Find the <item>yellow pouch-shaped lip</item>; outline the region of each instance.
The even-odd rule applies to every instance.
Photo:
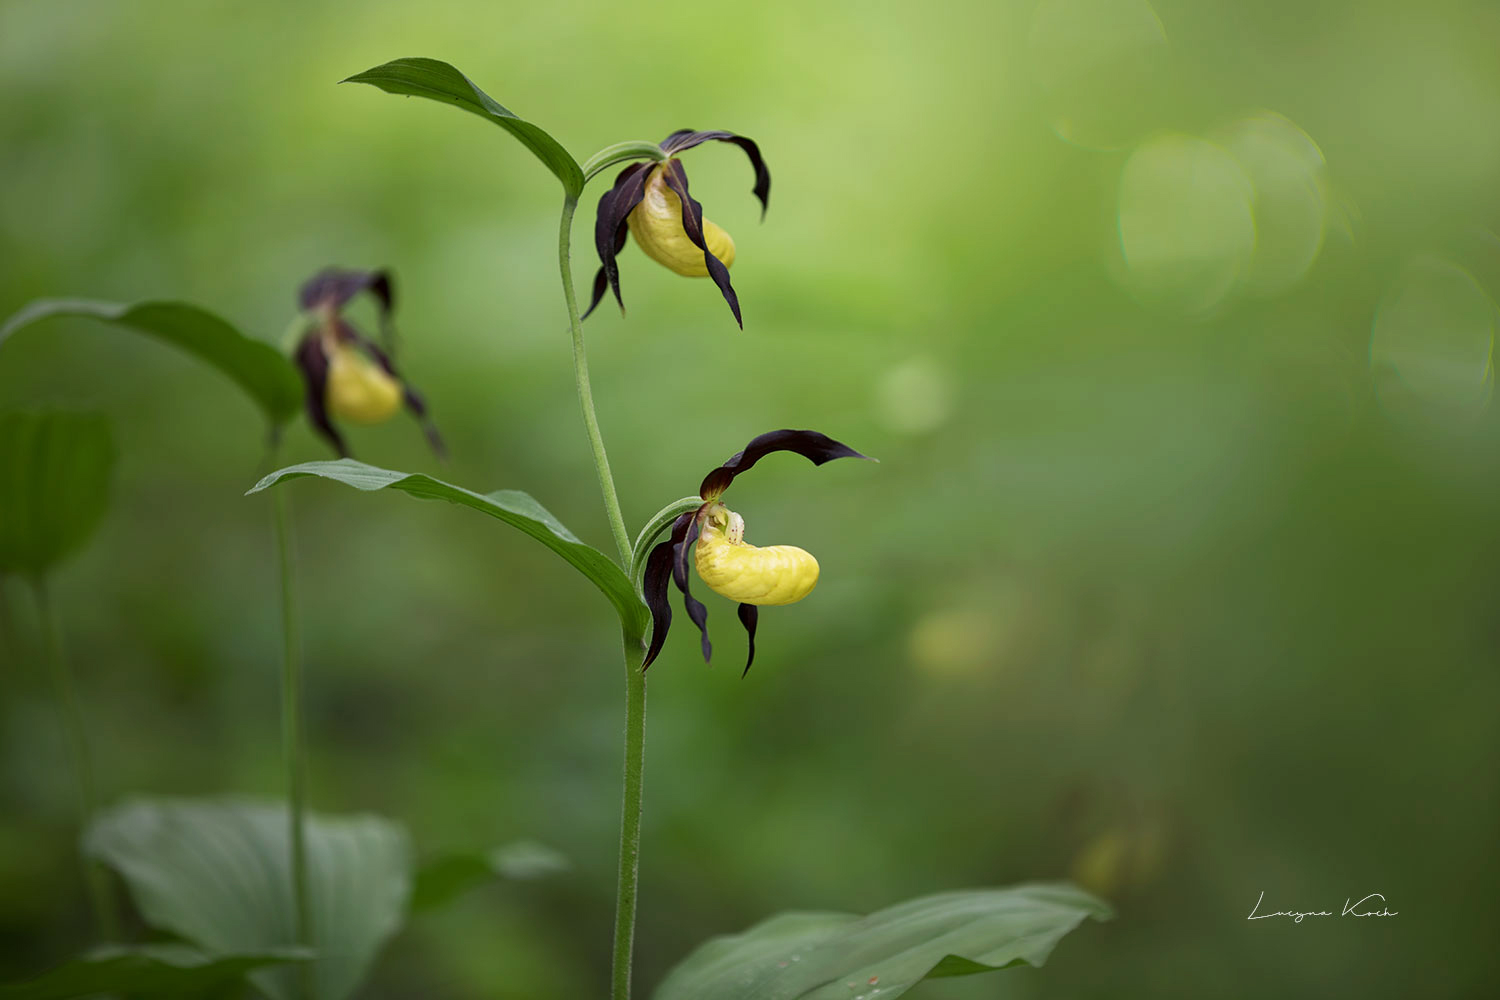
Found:
[[[815,588],[819,574],[819,563],[810,553],[796,546],[784,545],[757,547],[743,541],[743,519],[731,512],[728,516],[729,524],[722,526],[717,518],[705,523],[697,543],[695,560],[698,575],[709,588],[733,601],[754,605],[785,605],[800,601]]]
[[[325,402],[328,410],[337,418],[359,424],[376,424],[387,420],[400,408],[403,397],[403,384],[356,348],[346,345],[336,345],[329,352]]]
[[[667,186],[661,166],[652,169],[644,189],[642,199],[627,217],[627,224],[636,242],[647,256],[678,274],[691,277],[701,277],[709,275],[702,250],[692,243],[682,225],[680,198]],[[732,266],[735,256],[735,243],[727,232],[705,217],[703,223],[705,241],[709,251],[727,267]]]

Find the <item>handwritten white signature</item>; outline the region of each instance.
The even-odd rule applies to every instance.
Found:
[[[1398,915],[1399,911],[1390,911],[1386,905],[1386,897],[1380,893],[1371,893],[1357,901],[1347,898],[1342,910],[1337,914],[1331,911],[1292,911],[1258,912],[1263,902],[1265,893],[1263,890],[1246,919],[1251,920],[1266,919],[1274,917],[1291,917],[1294,923],[1301,923],[1306,917],[1352,916],[1359,917],[1392,917]],[[1371,908],[1378,905],[1379,909]]]

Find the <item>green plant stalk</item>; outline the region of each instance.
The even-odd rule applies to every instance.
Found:
[[[624,141],[599,150],[581,166],[585,184],[594,177],[611,166],[631,160],[647,159],[658,163],[668,158],[658,143],[642,141]]]
[[[644,763],[645,678],[641,665],[644,653],[640,636],[627,627],[623,639],[626,686],[626,716],[621,827],[611,985],[611,1000],[629,1000],[638,887]],[[623,567],[628,573],[632,562],[632,546],[627,533],[594,408],[588,372],[586,352],[571,273],[570,236],[577,200],[570,196],[565,198],[559,230],[559,266],[570,323],[576,388],[584,418],[607,515]]]
[[[299,612],[295,588],[295,562],[285,490],[275,491],[274,504],[282,605],[283,653],[281,685],[283,756],[287,771],[289,831],[294,907],[294,944],[311,949],[314,939],[308,884],[305,839],[305,727],[303,713],[303,680]],[[302,962],[299,971],[303,996],[308,1000],[315,1000],[316,986],[313,963]]]
[[[73,678],[63,647],[61,629],[44,577],[38,576],[33,579],[34,594],[43,637],[43,653],[57,700],[77,782],[82,826],[85,830],[91,825],[98,808],[96,784],[87,744],[86,729]],[[97,862],[81,858],[86,882],[99,931],[104,941],[118,941],[120,937],[113,887],[107,871]]]
[[[577,204],[576,198],[567,197],[562,210],[559,237],[559,266],[570,322],[576,391],[580,402],[607,515],[623,568],[628,570],[631,558],[631,543],[623,519],[604,444],[597,420],[591,389],[586,351],[573,283],[570,256],[571,227]]]
[[[643,805],[643,782],[645,739],[646,677],[641,668],[644,650],[640,637],[631,635],[627,629],[624,636],[624,655],[626,678],[626,715],[622,805],[611,995],[614,1000],[629,1000],[631,992],[632,961],[637,903]]]

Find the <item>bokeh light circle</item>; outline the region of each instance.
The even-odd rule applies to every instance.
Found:
[[[1234,156],[1221,146],[1196,137],[1168,133],[1149,140],[1135,149],[1122,170],[1118,198],[1118,230],[1124,283],[1144,302],[1188,313],[1204,313],[1223,301],[1246,271],[1257,243],[1252,206],[1254,190],[1249,177]]]
[[[1287,291],[1305,276],[1322,249],[1328,214],[1323,153],[1311,137],[1292,121],[1274,112],[1263,111],[1238,119],[1216,133],[1213,138],[1234,156],[1252,183],[1256,246],[1243,279],[1245,292],[1268,297]]]
[[[1148,0],[1042,0],[1033,12],[1028,32],[1027,53],[1031,74],[1038,89],[1042,112],[1059,138],[1085,148],[1100,150],[1123,149],[1157,127],[1168,89],[1169,51],[1165,29]]]
[[[1468,272],[1443,258],[1424,256],[1411,260],[1381,298],[1372,328],[1369,362],[1380,405],[1392,416],[1439,421],[1472,419],[1485,409],[1492,395],[1494,376],[1492,354],[1498,307]]]
[[[917,435],[935,431],[951,419],[953,407],[953,382],[943,367],[930,357],[918,356],[894,365],[883,374],[876,385],[877,412],[884,426],[898,433]]]

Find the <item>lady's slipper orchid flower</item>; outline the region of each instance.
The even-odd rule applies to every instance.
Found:
[[[331,418],[362,424],[377,424],[389,419],[403,404],[420,420],[431,446],[441,457],[446,449],[428,416],[423,398],[402,379],[391,358],[392,334],[390,319],[395,303],[391,275],[386,271],[347,271],[329,268],[307,281],[300,290],[300,306],[313,320],[295,348],[295,359],[306,385],[306,410],[311,425],[344,457],[350,453]],[[341,316],[342,309],[355,295],[367,290],[377,301],[383,346],[362,335]]]
[[[745,542],[745,519],[722,503],[720,498],[738,475],[748,470],[764,456],[777,451],[793,451],[819,465],[843,457],[867,458],[851,448],[820,433],[808,430],[778,430],[758,436],[743,450],[709,473],[700,486],[701,508],[682,515],[673,523],[670,538],[654,547],[645,562],[642,593],[653,617],[652,637],[643,662],[643,670],[651,664],[662,649],[672,619],[667,586],[670,578],[681,592],[687,612],[702,634],[702,652],[707,662],[712,652],[706,625],[707,608],[691,595],[687,574],[688,554],[696,542],[695,565],[699,576],[710,589],[739,603],[738,616],[750,636],[745,673],[753,662],[759,606],[792,604],[808,596],[818,581],[819,567],[815,558],[803,549],[787,545],[760,547]]]
[[[596,220],[595,243],[602,265],[595,277],[591,301],[585,317],[595,309],[609,287],[623,310],[616,257],[624,247],[628,231],[647,256],[680,275],[692,277],[712,276],[742,328],[741,310],[727,272],[735,257],[734,242],[727,232],[703,216],[702,206],[690,195],[687,174],[677,154],[712,139],[735,144],[745,151],[756,173],[753,192],[762,204],[762,217],[768,205],[770,175],[754,140],[726,131],[697,131],[685,129],[672,133],[659,145],[668,158],[661,163],[634,163],[622,170],[613,187],[600,198]]]

